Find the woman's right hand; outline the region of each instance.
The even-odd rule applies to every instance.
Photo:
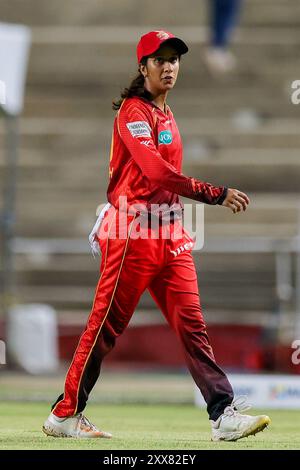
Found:
[[[244,193],[236,189],[228,188],[226,197],[222,204],[222,205],[231,209],[233,213],[241,212],[242,210],[245,211],[250,202],[250,200],[248,196]]]

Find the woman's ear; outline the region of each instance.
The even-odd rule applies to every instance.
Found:
[[[139,69],[140,73],[144,76],[144,79],[147,75],[147,69],[145,64],[140,64]]]

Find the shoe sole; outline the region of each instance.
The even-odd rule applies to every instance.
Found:
[[[228,437],[226,435],[222,437],[212,438],[213,441],[236,441],[242,438],[248,437],[252,435],[256,435],[259,432],[263,431],[271,422],[270,418],[267,416],[261,416],[261,418],[251,427],[243,433],[242,434],[238,433],[228,433]]]
[[[56,437],[63,437],[67,438],[72,437],[64,433],[55,431],[55,429],[51,428],[47,428],[44,426],[43,425],[42,430],[47,436]]]
[[[111,438],[112,436],[111,434],[103,432],[101,435],[97,435],[91,436],[93,435],[89,435],[83,436],[85,435],[77,436],[72,436],[68,434],[61,432],[58,431],[53,428],[42,426],[42,431],[48,436],[59,438],[88,439],[107,438]]]

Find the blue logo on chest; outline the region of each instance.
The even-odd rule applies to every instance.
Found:
[[[158,139],[158,143],[161,144],[167,144],[165,145],[171,144],[173,139],[171,131],[167,130],[164,130],[159,133]]]

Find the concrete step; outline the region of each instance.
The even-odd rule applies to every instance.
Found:
[[[261,309],[271,312],[276,304],[274,268],[274,257],[270,254],[260,254],[218,255],[203,253],[194,253],[195,262],[198,272],[198,279],[200,287],[200,293],[204,308]],[[98,266],[91,256],[64,256],[54,257],[43,265],[40,258],[40,264],[36,263],[35,267],[26,265],[26,258],[18,256],[16,267],[18,290],[18,302],[46,302],[59,309],[83,309],[90,310],[98,277]],[[149,293],[145,293],[139,304],[139,308],[149,309],[156,307]],[[255,290],[255,296],[252,295],[249,285]]]
[[[19,198],[17,202],[16,223],[16,232],[18,236],[47,238],[68,237],[75,239],[79,237],[86,238],[94,224],[98,205],[106,203],[106,196],[100,197],[96,194],[89,194],[82,197],[74,194],[63,197],[55,191],[49,197],[41,191],[33,194],[29,202]],[[251,196],[251,204],[245,213],[233,214],[229,209],[222,207],[214,207],[204,206],[205,238],[217,234],[231,236],[254,236],[278,238],[297,235],[299,220],[299,208],[286,206],[276,205],[276,199],[274,199],[274,206],[271,210],[267,207],[255,207],[255,197]],[[203,230],[201,221],[198,230]],[[297,195],[294,200],[299,200]],[[37,200],[34,201],[34,194]],[[287,200],[286,196],[283,203]],[[186,206],[186,214],[188,210]]]
[[[84,152],[74,151],[70,141],[70,147],[66,144],[63,159],[60,152],[46,148],[36,148],[27,149],[23,147],[19,150],[18,169],[21,183],[26,183],[26,179],[33,174],[39,179],[49,171],[49,175],[57,172],[62,180],[71,180],[79,175],[90,177],[91,184],[99,182],[99,173],[107,178],[109,161],[109,148],[108,141],[104,138],[99,141],[97,148],[89,148]],[[287,147],[267,148],[260,148],[256,145],[256,141],[253,137],[253,147],[237,148],[218,145],[213,145],[213,141],[205,136],[191,137],[182,135],[184,152],[183,171],[190,171],[189,166],[198,167],[198,172],[207,166],[217,170],[218,168],[236,166],[240,168],[247,166],[273,166],[279,167],[283,165],[287,167],[299,165],[299,149]],[[0,172],[4,171],[7,165],[5,149],[0,154]]]
[[[192,89],[179,89],[169,95],[168,102],[176,116],[197,117],[223,117],[229,119],[237,119],[240,114],[250,113],[260,121],[271,117],[298,118],[299,111],[297,106],[291,106],[290,95],[290,88],[283,85],[276,95],[276,100],[271,89],[266,90],[257,86],[250,89],[246,89],[241,87],[228,89],[225,94],[223,87],[214,86],[210,81],[210,86]],[[107,88],[105,95],[99,87],[87,87],[66,86],[56,87],[48,86],[36,87],[29,86],[27,92],[23,116],[31,118],[82,118],[93,119],[113,117],[111,106],[112,100],[117,97],[119,90]]]
[[[125,86],[132,76],[136,74],[137,68],[135,53],[136,39],[140,33],[139,28],[128,27],[122,28],[97,27],[93,28],[75,28],[58,27],[37,29],[33,31],[33,44],[30,59],[28,77],[28,84],[54,84],[62,85],[68,83],[74,85],[93,84],[106,89],[113,84],[116,88]],[[299,57],[297,52],[300,40],[297,30],[294,30],[290,29],[258,30],[254,36],[252,30],[244,30],[239,36],[235,44],[234,49],[238,59],[238,70],[227,80],[228,86],[232,87],[242,81],[245,87],[259,83],[262,87],[275,89],[280,86],[284,80],[294,80],[299,68]],[[190,53],[182,60],[182,70],[178,82],[185,86],[197,86],[208,81],[209,75],[205,70],[201,56],[201,48],[204,36],[202,28],[180,27],[177,32],[190,44]],[[278,67],[279,62],[283,67]]]
[[[199,179],[210,182],[216,185],[220,182],[229,187],[236,187],[246,192],[260,191],[263,192],[268,191],[273,192],[275,187],[280,191],[295,192],[299,190],[300,170],[300,161],[292,164],[281,162],[273,163],[264,161],[260,164],[255,164],[247,162],[241,164],[232,162],[231,165],[224,163],[224,165],[218,164],[214,166],[202,164],[200,165],[185,165],[185,174],[189,175],[193,175]]]
[[[36,237],[57,239],[59,237],[74,239],[81,237],[85,238],[86,242],[86,249],[88,249],[87,238],[96,219],[91,215],[95,212],[93,207],[89,212],[82,213],[72,218],[67,217],[63,218],[63,214],[59,214],[55,216],[48,215],[33,217],[25,219],[22,215],[17,214],[17,222],[15,226],[15,232],[17,236],[26,237]],[[205,240],[215,236],[217,234],[228,238],[236,236],[245,237],[270,237],[276,239],[280,239],[297,235],[298,231],[296,224],[283,223],[273,224],[245,224],[244,219],[237,223],[228,224],[220,223],[205,223]]]
[[[300,168],[300,160],[296,152],[273,152],[269,152],[269,156],[261,152],[251,151],[247,153],[242,151],[223,152],[210,155],[204,159],[199,158],[197,162],[192,154],[186,154],[186,160],[183,166],[183,173],[188,176],[193,176],[200,180],[209,182],[217,186],[222,184],[231,187],[236,187],[247,192],[273,192],[275,187],[279,190],[291,193],[299,192]],[[21,198],[28,192],[33,194],[42,191],[50,195],[54,191],[59,192],[65,199],[71,195],[79,201],[81,191],[87,191],[90,195],[100,191],[101,195],[106,192],[108,181],[108,160],[91,163],[83,166],[81,162],[45,165],[21,165],[18,172],[18,191]],[[0,166],[0,178],[4,178],[6,170],[4,166]]]
[[[255,289],[255,295],[250,291],[248,282],[242,289],[241,285],[236,285],[235,289],[231,290],[228,285],[217,285],[214,281],[212,289],[211,283],[208,285],[203,282],[200,286],[200,294],[203,299],[202,303],[204,309],[212,308],[234,309],[232,310],[243,309],[273,311],[276,307],[276,300],[274,287],[271,285],[263,286],[260,284],[251,284],[252,289]],[[88,311],[91,309],[94,295],[94,289],[86,286],[60,286],[60,285],[45,287],[37,285],[27,286],[22,285],[18,287],[18,302],[43,303],[51,304],[54,308],[65,309],[85,309]],[[139,308],[155,308],[155,304],[149,293],[145,293],[139,303]]]
[[[258,167],[262,169],[269,167],[274,167],[279,170],[291,168],[295,171],[300,164],[299,150],[286,148],[269,150],[255,149],[246,149],[242,150],[230,149],[206,149],[207,153],[205,155],[203,147],[201,149],[201,141],[191,143],[188,139],[185,143],[185,160],[183,166],[183,172],[194,175],[211,170],[211,172],[219,171],[224,172],[224,167],[228,169],[236,168],[238,173],[251,167],[255,170]],[[19,160],[18,170],[19,182],[21,186],[31,182],[33,174],[40,184],[44,180],[49,182],[59,187],[65,183],[72,183],[90,187],[95,186],[104,180],[107,181],[108,169],[108,161],[100,157],[96,152],[84,155],[84,165],[82,158],[61,160],[50,157],[47,153],[43,156],[45,160],[43,163],[41,152],[37,153],[25,152]],[[0,160],[0,172],[5,171],[4,154]],[[51,178],[55,180],[50,182]]]
[[[250,117],[250,122],[245,122],[239,114],[231,119],[224,117],[203,117],[198,115],[193,117],[177,116],[177,123],[185,143],[198,143],[214,148],[231,148],[238,149],[247,147],[251,149],[262,148],[280,149],[285,148],[300,148],[300,139],[298,119],[279,118],[257,120]],[[109,155],[113,118],[113,113],[111,117],[94,119],[48,118],[24,118],[20,120],[20,148],[34,150],[43,148],[43,151],[59,158],[65,156],[67,151],[70,156],[77,156],[87,154],[92,151],[96,154],[97,150],[105,148]],[[4,140],[4,125],[0,129],[0,148],[3,160]]]
[[[273,253],[208,253],[204,251],[193,252],[200,288],[200,293],[204,310],[218,309],[247,310],[251,309],[256,310],[273,311],[277,305],[275,285],[275,259]],[[15,268],[18,302],[42,302],[49,303],[58,309],[90,310],[99,274],[99,257],[95,260],[88,252],[84,254],[54,254],[50,255],[34,253],[20,254],[16,256]],[[154,309],[155,305],[150,295],[146,291],[139,304],[139,308],[148,309]]]
[[[278,1],[266,0],[261,1],[257,0],[252,0],[244,4],[245,9],[242,16],[242,20],[243,24],[254,26],[271,26],[275,24],[278,26],[295,26],[299,24],[300,10],[299,2],[296,0],[287,0],[289,1],[281,0]],[[295,17],[292,19],[293,13]]]
[[[296,193],[287,194],[280,199],[277,194],[260,193],[248,193],[251,201],[246,212],[234,214],[227,208],[216,206],[203,205],[204,215],[206,223],[218,223],[268,224],[278,225],[279,224],[296,224],[300,214],[299,195]],[[44,208],[49,217],[65,213],[66,220],[70,220],[75,216],[94,209],[90,217],[94,217],[98,205],[106,202],[106,197],[104,192],[96,198],[92,200],[92,193],[84,193],[74,192],[71,198],[67,192],[63,195],[56,190],[52,190],[52,194],[42,190],[38,198],[38,192],[30,193],[23,193],[18,201],[20,210],[24,215],[25,219],[30,216],[30,212],[42,214]],[[185,205],[186,218],[188,218],[195,201],[185,198],[181,198]]]
[[[192,136],[199,132],[202,135],[224,135],[228,134],[236,136],[243,134],[255,136],[266,135],[271,136],[281,134],[281,136],[292,136],[297,135],[298,127],[298,120],[278,117],[273,119],[267,118],[259,119],[253,123],[252,127],[245,127],[246,125],[237,118],[240,116],[232,116],[232,120],[217,116],[213,117],[192,116],[192,117],[181,115],[177,119],[182,135]],[[97,119],[77,118],[79,119],[69,118],[20,118],[20,128],[21,136],[27,137],[52,136],[58,137],[65,136],[70,136],[73,138],[77,135],[81,137],[88,136],[99,136],[97,137],[111,135],[112,125],[114,114],[112,113],[111,117],[104,117]],[[3,141],[4,125],[0,129],[3,146]]]
[[[100,258],[92,258],[89,248],[83,253],[57,253],[43,254],[35,252],[19,253],[15,255],[15,270],[19,277],[23,276],[28,272],[53,275],[54,281],[56,274],[67,275],[76,270],[78,276],[84,279],[86,274],[90,275],[98,275]],[[225,270],[229,269],[234,274],[238,276],[242,271],[251,276],[255,274],[270,277],[274,270],[274,257],[272,253],[240,253],[209,253],[204,250],[200,251],[193,251],[193,255],[197,269],[207,275],[211,273],[212,275],[217,272],[221,273]]]
[[[15,232],[18,236],[27,237],[53,238],[62,237],[73,238],[82,237],[87,238],[96,220],[97,199],[96,196],[90,201],[96,201],[90,203],[90,207],[84,211],[75,210],[67,214],[64,204],[64,199],[61,199],[60,205],[55,208],[48,201],[43,205],[36,206],[24,208],[19,205],[16,212],[16,217]]]
[[[72,286],[81,289],[85,287],[89,288],[97,283],[97,276],[91,272],[87,272],[77,271],[75,265],[72,271],[66,272],[66,273],[58,271],[48,272],[32,272],[22,273],[22,275],[17,275],[16,278],[18,285],[25,286],[34,286],[38,290],[53,286],[65,286],[69,288],[71,280]],[[258,284],[262,290],[270,287],[273,283],[273,276],[270,274],[268,278],[266,273],[252,273],[252,275],[241,272],[234,273],[230,270],[226,271],[230,274],[230,282],[226,283],[221,280],[226,270],[224,265],[223,271],[219,273],[214,272],[206,273],[200,272],[199,277],[201,279],[200,286],[206,289],[206,291],[213,290],[212,285],[216,288],[230,288],[230,283],[232,292],[236,289],[242,289],[246,290],[251,283],[255,289]]]
[[[75,266],[74,266],[72,271],[67,272],[55,271],[50,272],[46,271],[30,272],[24,273],[20,276],[16,276],[19,285],[26,286],[34,285],[38,291],[41,287],[42,289],[48,286],[65,286],[68,288],[70,285],[70,280],[72,280],[72,287],[77,287],[81,288],[93,286],[97,280],[96,272],[90,272],[76,271]],[[231,266],[228,265],[230,276],[230,281],[227,282],[222,279],[226,270],[225,265],[220,273],[212,271],[208,273],[200,272],[199,277],[202,279],[200,285],[204,285],[207,291],[212,282],[215,288],[217,286],[227,288],[231,284],[235,288],[249,288],[249,284],[254,282],[254,278],[256,281],[253,286],[259,284],[262,288],[266,288],[271,285],[274,280],[272,274],[264,272],[263,273],[255,272],[250,274],[247,272],[232,272]]]
[[[254,325],[269,326],[277,318],[273,312],[267,312],[263,311],[246,309],[242,311],[240,310],[234,310],[214,309],[206,308],[204,314],[207,325],[225,325],[229,324],[242,325]],[[86,310],[60,309],[57,312],[57,318],[59,325],[70,327],[84,327],[86,323],[89,314]],[[156,324],[165,324],[166,320],[162,314],[158,309],[147,309],[137,308],[130,322],[129,327],[131,326]],[[286,315],[286,321],[290,324],[292,324],[290,315]]]
[[[94,224],[98,205],[106,203],[106,186],[98,185],[92,189],[87,187],[83,189],[77,188],[71,185],[60,188],[52,185],[35,187],[29,185],[27,189],[19,187],[17,194],[16,229],[19,236],[30,237],[86,237]],[[299,221],[299,197],[297,193],[286,193],[283,199],[280,194],[267,193],[258,194],[249,192],[251,203],[247,212],[235,215],[227,208],[204,206],[206,236],[216,233],[231,235],[238,234],[245,236],[275,236],[279,237],[292,236],[297,233]],[[191,200],[185,199],[185,203],[191,204]]]
[[[20,1],[19,9],[13,8],[14,2],[2,0],[1,5],[5,21],[15,21],[21,17],[26,24],[39,26],[50,25],[109,25],[114,26],[127,24],[131,22],[132,24],[144,26],[145,21],[151,24],[156,25],[156,29],[162,26],[157,25],[158,19],[158,15],[153,10],[152,5],[145,1],[129,0],[125,3],[120,0],[113,0],[108,3],[103,0],[89,0],[83,4],[82,0],[64,0],[63,9],[61,3],[55,0],[49,5],[45,0],[41,0],[38,6],[33,0],[29,0],[25,9]],[[185,6],[178,0],[174,0],[172,7],[172,15],[170,15],[170,5],[160,5],[159,22],[161,24],[165,23],[171,25],[183,23],[190,24],[192,20],[195,25],[206,20],[206,10],[199,5],[196,9],[192,1],[188,0]]]
[[[230,120],[236,120],[247,112],[259,121],[263,121],[269,118],[288,118],[297,117],[299,114],[298,106],[291,106],[291,88],[287,82],[277,89],[276,98],[273,89],[267,89],[259,86],[245,87],[241,84],[237,87],[230,89],[229,87],[217,86],[213,84],[198,88],[190,89],[176,91],[169,95],[168,99],[175,116],[192,117],[225,117]]]
[[[63,7],[59,0],[54,0],[50,3],[45,0],[41,0],[37,3],[33,0],[26,0],[26,6],[22,0],[1,0],[1,11],[2,21],[21,22],[30,25],[109,25],[113,26],[131,24],[139,25],[144,28],[146,23],[155,29],[181,24],[193,25],[204,24],[208,22],[207,5],[204,0],[196,4],[191,0],[187,0],[183,3],[179,0],[172,0],[172,10],[170,15],[170,4],[166,2],[159,5],[159,15],[151,3],[144,0],[127,0],[125,4],[120,0],[112,0],[108,2],[101,0],[89,0],[83,3],[82,0],[64,0]],[[251,26],[270,26],[275,24],[279,26],[298,26],[300,13],[298,0],[251,0],[250,2],[246,2],[242,17],[242,23]]]
[[[204,207],[204,218],[206,226],[212,227],[217,224],[234,228],[243,225],[247,231],[254,225],[258,234],[262,234],[268,226],[270,231],[272,230],[276,231],[279,227],[293,227],[296,231],[300,218],[300,208],[298,194],[287,195],[284,199],[278,194],[265,194],[249,193],[250,199],[250,204],[246,212],[238,214],[233,214],[228,210],[226,210],[222,207],[217,207],[206,205]]]
[[[15,231],[18,236],[25,237],[30,237],[51,238],[55,239],[60,237],[74,239],[81,237],[87,239],[95,221],[94,213],[96,207],[92,207],[89,211],[81,212],[73,216],[64,217],[63,211],[58,211],[52,215],[51,211],[45,210],[44,213],[39,213],[35,216],[29,216],[26,218],[23,213],[18,212],[16,217],[17,221],[15,227]],[[239,220],[231,223],[218,222],[217,216],[216,218],[217,222],[213,223],[205,222],[205,240],[218,234],[224,237],[243,236],[281,238],[295,236],[298,232],[297,224],[281,222],[275,223],[245,223],[247,215],[242,214],[234,216]],[[224,209],[233,217],[228,209]]]
[[[287,165],[295,162],[294,156],[300,147],[300,136],[291,129],[278,128],[278,133],[268,130],[238,131],[233,128],[223,132],[222,128],[217,128],[218,120],[215,127],[213,118],[210,120],[215,129],[201,128],[201,122],[192,129],[188,125],[180,125],[181,135],[184,146],[184,163],[197,161],[201,163],[210,160],[216,164],[222,163],[223,155],[237,155],[238,159],[242,160],[244,155],[244,161],[257,158],[264,154],[264,161],[280,161],[280,152],[282,155],[282,159],[287,158]],[[99,133],[84,135],[67,134],[63,135],[47,133],[47,129],[44,134],[21,134],[21,146],[19,150],[19,156],[24,165],[37,167],[41,163],[45,164],[67,162],[81,165],[83,160],[92,165],[104,165],[108,163],[110,150],[110,140],[111,131],[102,136],[99,125]],[[4,146],[0,136],[0,165],[3,166],[5,161]],[[219,121],[221,126],[223,121]]]

